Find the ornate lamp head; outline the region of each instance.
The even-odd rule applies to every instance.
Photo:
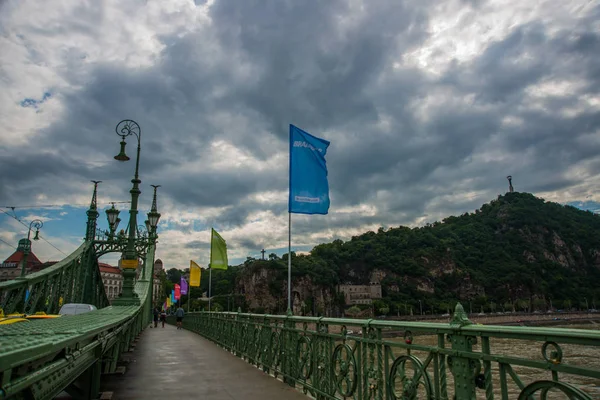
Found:
[[[127,161],[131,159],[126,155],[125,150],[126,143],[124,138],[131,135],[135,135],[139,139],[140,137],[141,129],[139,125],[135,121],[129,120],[124,120],[118,123],[116,128],[116,132],[121,138],[120,147],[121,145],[119,154],[114,157],[117,161]]]
[[[123,136],[123,140],[120,143],[120,153],[113,158],[119,161],[127,161],[131,159],[126,155],[125,150],[126,143]]]
[[[33,240],[39,240],[39,229],[43,227],[43,223],[41,220],[35,219],[37,220],[33,220],[30,224],[30,230],[33,228],[37,229],[36,230]]]
[[[111,208],[107,210],[106,209],[106,213],[110,229],[110,230],[114,232],[117,228],[118,225],[120,221],[120,219],[118,218],[120,211],[116,209],[114,203],[113,203]]]
[[[161,214],[155,211],[150,211],[148,214],[148,221],[151,228],[154,229],[157,227]]]

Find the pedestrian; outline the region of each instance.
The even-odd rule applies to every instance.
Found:
[[[160,317],[162,324],[162,328],[166,327],[165,326],[166,320],[167,315],[165,310],[164,309],[161,313]]]
[[[158,307],[155,307],[153,311],[153,316],[154,328],[157,328],[158,324],[159,316],[159,311]]]
[[[180,305],[179,307],[176,311],[175,316],[176,314],[177,329],[182,329],[182,322],[184,314],[184,311],[182,307]]]

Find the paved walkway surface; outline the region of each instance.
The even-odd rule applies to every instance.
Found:
[[[308,400],[308,397],[233,355],[198,335],[186,330],[178,330],[170,325],[163,328],[148,328],[143,332],[131,357],[125,374],[110,376],[102,380],[101,391],[113,391],[113,400],[144,399],[176,399],[229,400],[233,399],[258,400]]]

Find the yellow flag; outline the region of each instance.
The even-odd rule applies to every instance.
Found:
[[[166,301],[167,303],[167,308],[171,307],[171,301],[170,297],[167,297]]]
[[[190,281],[189,285],[192,287],[198,287],[200,286],[201,276],[201,268],[198,264],[191,260],[190,261]]]

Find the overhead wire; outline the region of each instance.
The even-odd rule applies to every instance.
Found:
[[[20,223],[28,229],[30,228],[29,226],[15,215],[12,215],[5,211],[0,209],[2,212],[18,221]],[[38,234],[38,238],[40,238],[43,240],[55,249],[65,255],[69,255],[68,254],[61,250],[42,236]]]
[[[16,250],[16,247],[11,244],[0,238],[0,242],[2,242],[12,248]]]

